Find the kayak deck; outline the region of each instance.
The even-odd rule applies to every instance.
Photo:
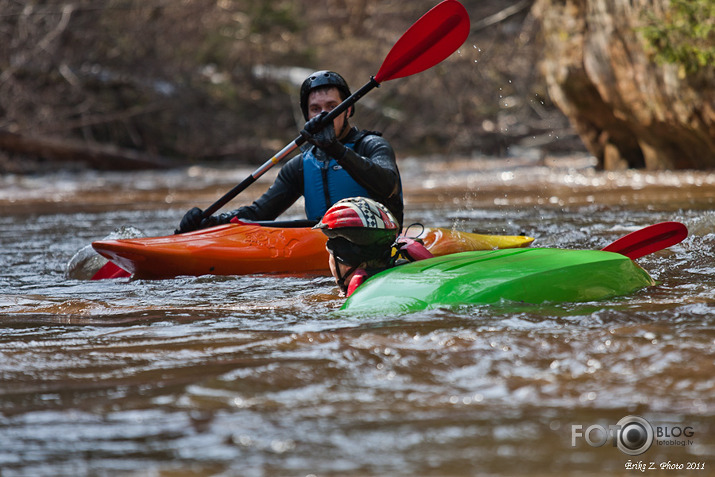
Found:
[[[649,274],[627,257],[616,253],[599,251],[537,248],[467,252],[410,263],[384,271],[367,280],[346,301],[341,309],[353,312],[371,312],[390,313],[409,312],[432,308],[495,303],[503,300],[531,304],[593,301],[613,296],[625,295],[655,283]]]
[[[182,276],[259,274],[257,273],[328,274],[328,253],[325,247],[327,238],[320,230],[307,227],[271,227],[249,224],[226,224],[189,233],[159,237],[94,241],[91,245],[96,251],[123,269],[133,274],[135,278],[158,279]],[[442,255],[470,250],[485,250],[528,246],[534,239],[529,237],[485,235],[462,232],[439,228],[427,228],[419,235],[426,247],[435,255]]]
[[[96,241],[92,245],[96,251],[138,278],[160,279],[179,276],[224,275],[263,273],[290,273],[323,272],[327,267],[328,254],[325,248],[326,241],[321,231],[303,228],[276,228],[253,225],[227,224],[198,231],[161,237]]]

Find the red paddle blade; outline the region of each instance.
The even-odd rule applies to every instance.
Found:
[[[406,31],[389,52],[375,78],[378,83],[415,74],[430,68],[444,60],[465,42],[470,30],[470,21],[466,9],[456,0],[444,0],[426,13]]]
[[[628,257],[633,260],[679,243],[687,237],[688,231],[684,224],[677,222],[661,222],[633,232],[615,241],[601,250],[606,251],[619,253]]]
[[[103,266],[92,276],[91,280],[95,280],[108,279],[129,277],[132,275],[112,262],[108,262]]]

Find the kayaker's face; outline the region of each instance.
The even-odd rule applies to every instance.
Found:
[[[336,281],[336,284],[340,285],[338,282],[340,276],[346,277],[344,283],[347,285],[354,274],[355,270],[352,271],[349,275],[345,275],[350,271],[351,267],[340,262],[336,261],[332,253],[329,256],[329,266],[332,274]],[[337,270],[339,266],[340,273],[339,275]]]
[[[325,111],[329,112],[339,105],[342,101],[338,88],[328,88],[326,89],[318,89],[310,93],[308,97],[308,106],[309,120]],[[348,133],[349,127],[344,127],[348,121],[348,115],[351,109],[349,107],[346,111],[335,118],[333,123],[336,134],[338,134],[338,139],[340,139]]]

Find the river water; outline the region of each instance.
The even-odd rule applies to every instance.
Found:
[[[714,475],[715,435],[715,175],[704,172],[596,172],[586,157],[539,160],[525,159],[401,160],[406,202],[406,221],[492,234],[526,234],[536,238],[534,246],[597,249],[637,228],[669,219],[686,223],[691,235],[681,244],[638,260],[659,284],[629,296],[588,303],[529,306],[506,303],[378,317],[345,316],[334,313],[342,302],[330,278],[318,276],[183,277],[158,281],[120,279],[94,282],[66,277],[66,265],[78,250],[128,224],[151,236],[171,234],[186,208],[210,204],[251,171],[198,167],[168,172],[118,173],[65,173],[0,179],[0,220],[0,475],[5,476],[294,476],[631,475],[645,464],[648,475]],[[639,415],[650,423],[655,442],[645,454],[631,456],[614,447],[615,441],[600,430]],[[270,182],[268,177],[240,197],[250,201]],[[293,207],[286,218],[300,218],[300,208]]]

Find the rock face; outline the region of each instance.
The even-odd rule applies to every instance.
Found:
[[[541,23],[545,46],[542,65],[551,98],[570,119],[590,152],[597,158],[604,169],[621,169],[629,167],[642,167],[653,169],[715,168],[715,84],[713,65],[707,65],[695,73],[686,75],[675,64],[658,64],[649,56],[642,33],[646,11],[663,19],[668,12],[668,0],[536,0],[531,12]]]

